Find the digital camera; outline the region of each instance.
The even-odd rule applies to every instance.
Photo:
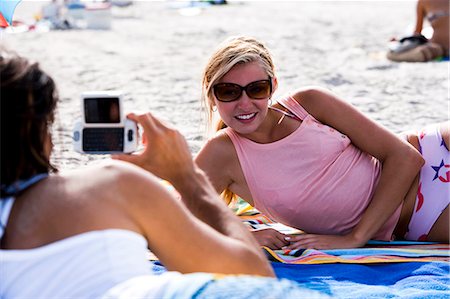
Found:
[[[119,91],[90,91],[81,94],[81,120],[76,121],[73,131],[73,142],[75,151],[82,153],[92,154],[131,153],[137,149],[137,126],[135,122],[125,118],[123,111],[123,93]]]

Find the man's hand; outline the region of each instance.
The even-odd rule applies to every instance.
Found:
[[[195,169],[191,154],[185,139],[179,131],[169,125],[164,123],[155,117],[150,113],[142,114],[138,115],[131,113],[127,117],[141,125],[144,129],[143,136],[143,143],[145,147],[143,151],[132,155],[116,155],[112,157],[115,159],[130,162],[158,176],[163,179],[170,181],[174,185],[180,180],[186,179],[194,173]]]

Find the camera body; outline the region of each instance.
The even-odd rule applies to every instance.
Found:
[[[81,94],[81,120],[76,121],[73,131],[73,143],[75,151],[81,153],[94,154],[131,153],[137,149],[137,126],[135,122],[125,118],[123,111],[123,93],[119,91],[90,91]]]

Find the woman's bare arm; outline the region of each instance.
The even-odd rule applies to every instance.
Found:
[[[327,91],[319,89],[312,89],[299,92],[294,96],[308,112],[321,122],[330,126],[347,135],[355,146],[377,158],[383,165],[379,182],[371,201],[360,221],[348,236],[330,238],[305,236],[296,238],[296,246],[314,246],[319,248],[338,247],[344,248],[364,245],[382,226],[394,212],[405,197],[413,181],[423,164],[423,159],[414,147],[403,141],[380,125],[371,120],[349,104]]]
[[[233,183],[232,173],[234,172],[231,168],[233,164],[231,155],[234,151],[234,147],[228,137],[223,133],[219,133],[219,134],[208,140],[195,157],[195,162],[207,175],[209,179],[218,193],[221,193]]]

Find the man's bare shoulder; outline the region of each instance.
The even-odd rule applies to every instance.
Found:
[[[146,171],[141,168],[130,163],[114,160],[98,162],[91,165],[74,170],[66,171],[62,171],[59,175],[58,181],[65,186],[68,190],[72,190],[74,194],[90,194],[98,196],[98,198],[119,198],[121,195],[126,196],[130,191],[126,190],[133,190],[141,186],[150,188],[153,185],[159,184],[159,179],[152,174]],[[104,196],[112,193],[116,196]]]

